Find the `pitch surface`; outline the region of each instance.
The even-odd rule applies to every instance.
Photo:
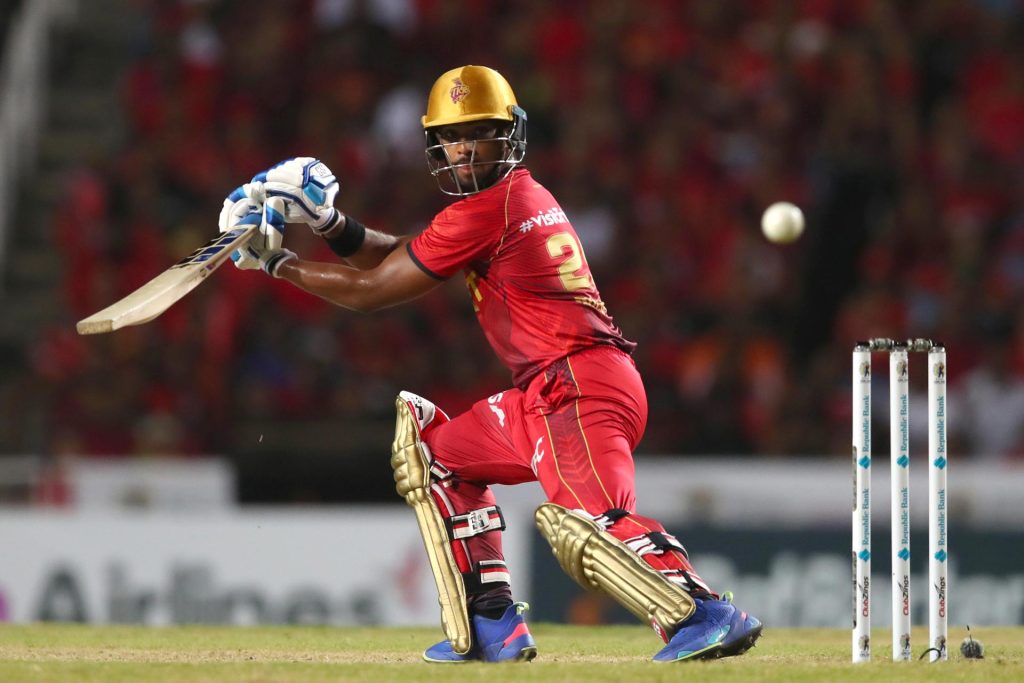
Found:
[[[899,664],[888,661],[888,631],[875,631],[875,661],[866,665],[851,665],[848,629],[767,629],[758,646],[742,657],[686,664],[655,664],[648,661],[659,643],[648,630],[638,626],[578,627],[540,624],[532,626],[541,654],[532,664],[439,666],[424,664],[419,658],[422,648],[441,638],[440,629],[295,627],[176,627],[158,628],[43,624],[26,626],[0,625],[0,680],[10,682],[102,681],[106,683],[172,683],[250,681],[279,683],[355,681],[390,683],[516,680],[549,682],[584,681],[591,683],[642,680],[649,683],[685,680],[694,673],[677,670],[696,667],[702,683],[719,681],[758,682],[864,681],[898,680],[904,683],[935,680],[1000,682],[1024,680],[1024,628],[972,628],[973,636],[986,644],[985,660],[962,660],[958,649],[963,629],[951,625],[952,660],[938,665],[917,661]],[[925,629],[914,629],[917,644],[926,641]]]

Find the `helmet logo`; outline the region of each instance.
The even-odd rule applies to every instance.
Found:
[[[458,104],[470,95],[470,89],[462,82],[460,78],[453,79],[454,85],[450,91],[450,97],[453,104]]]

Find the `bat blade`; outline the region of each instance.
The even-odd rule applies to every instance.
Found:
[[[142,324],[153,320],[195,288],[210,274],[228,260],[232,252],[242,247],[251,239],[258,226],[248,225],[219,235],[138,289],[111,305],[77,323],[76,330],[81,335],[108,333],[123,327]]]

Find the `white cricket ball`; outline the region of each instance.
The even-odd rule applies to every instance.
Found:
[[[800,208],[790,202],[776,202],[766,209],[761,220],[762,231],[769,241],[781,244],[793,242],[802,234],[804,227],[804,217]]]

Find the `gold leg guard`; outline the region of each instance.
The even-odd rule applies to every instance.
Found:
[[[414,510],[438,591],[443,629],[456,654],[468,654],[472,645],[472,635],[467,606],[467,598],[464,582],[453,555],[443,518],[430,491],[429,462],[421,446],[417,420],[403,398],[396,400],[397,419],[391,459],[397,491]]]
[[[544,503],[537,508],[535,516],[537,526],[552,548],[554,554],[564,571],[583,587],[608,594],[641,620],[649,624],[667,641],[674,635],[679,625],[693,614],[695,605],[689,593],[680,586],[670,581],[648,565],[622,542],[600,528],[598,524],[583,515],[552,503]]]

